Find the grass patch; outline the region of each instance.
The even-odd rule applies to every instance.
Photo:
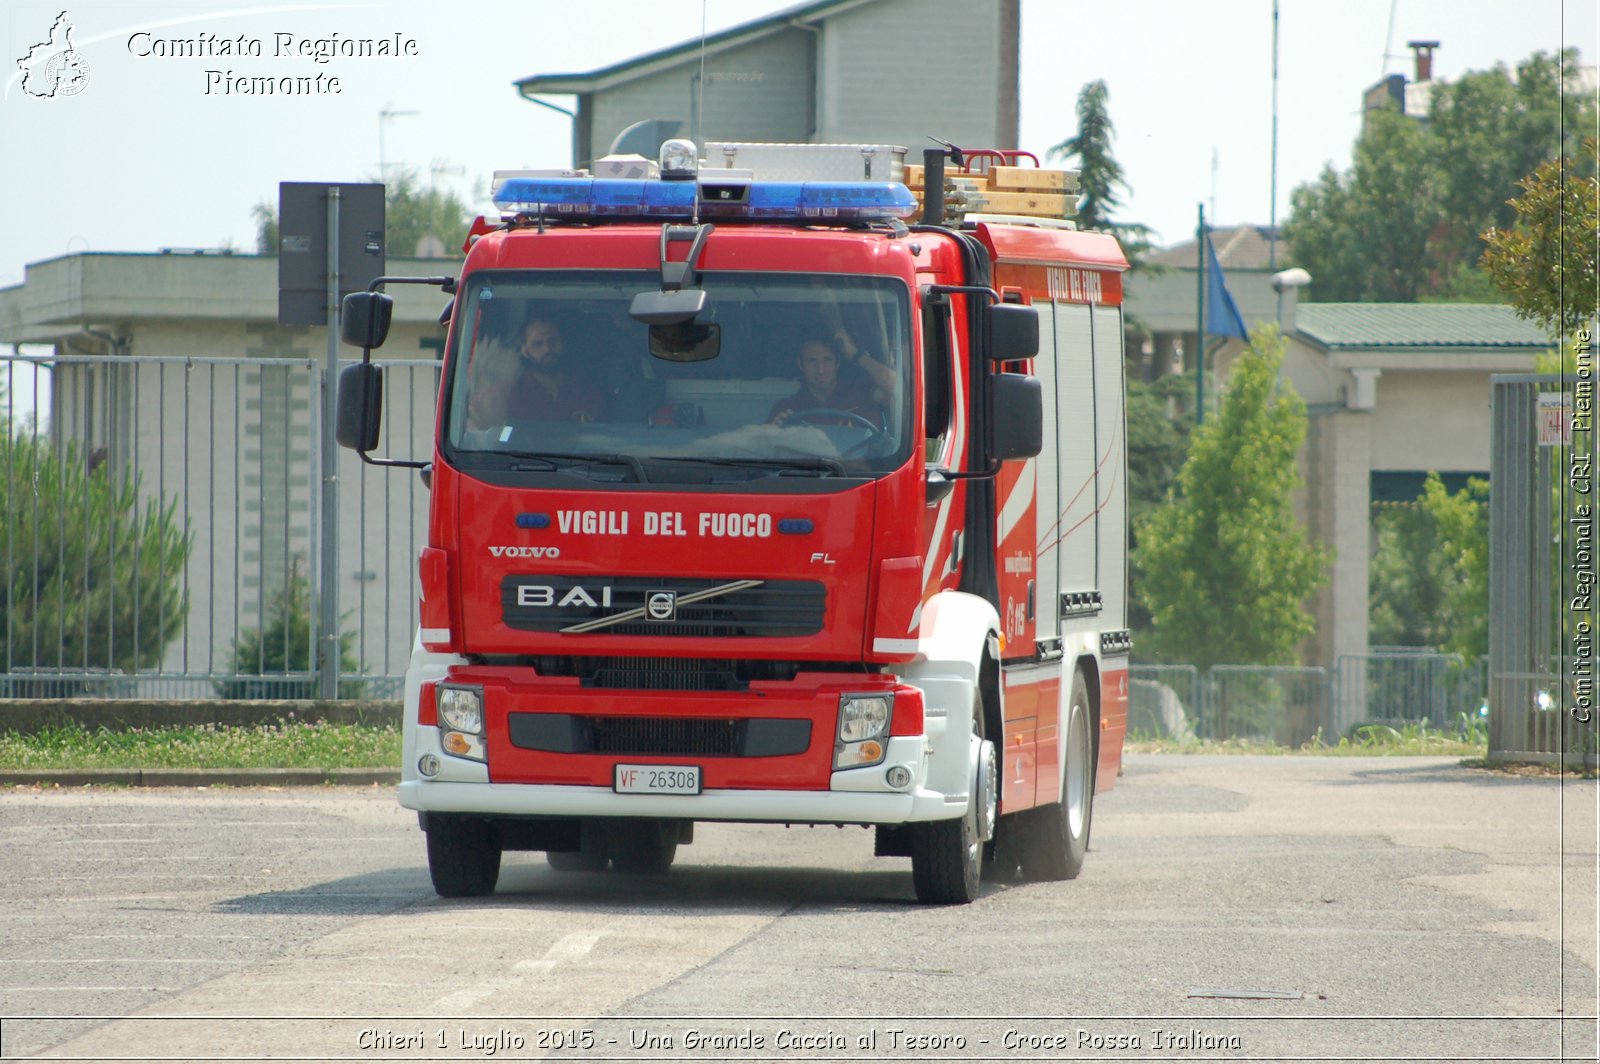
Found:
[[[1484,758],[1487,754],[1487,726],[1463,715],[1456,729],[1445,731],[1431,728],[1426,722],[1397,725],[1374,723],[1359,726],[1335,742],[1325,741],[1320,730],[1311,740],[1298,746],[1290,746],[1268,740],[1246,739],[1192,739],[1187,741],[1130,733],[1124,749],[1133,753],[1170,753],[1260,755],[1369,756],[1447,756]]]
[[[146,769],[351,769],[390,768],[400,764],[401,734],[395,727],[292,722],[245,728],[208,725],[195,727],[89,731],[79,726],[46,729],[34,734],[0,733],[0,771]]]

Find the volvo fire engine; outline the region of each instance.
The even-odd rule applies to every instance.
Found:
[[[1088,850],[1094,797],[1117,779],[1125,731],[1128,658],[1122,277],[1128,263],[1114,238],[1058,220],[975,211],[949,219],[943,191],[967,162],[930,151],[921,217],[901,148],[754,145],[739,158],[671,140],[645,172],[527,171],[496,175],[498,220],[475,222],[458,278],[433,278],[451,298],[431,458],[378,457],[383,366],[371,360],[392,314],[391,277],[345,299],[342,335],[365,351],[339,378],[338,440],[375,464],[420,466],[431,491],[426,544],[420,552],[420,626],[405,685],[401,805],[418,812],[434,888],[444,897],[491,894],[506,851],[543,851],[559,871],[663,873],[700,822],[867,826],[880,856],[909,857],[916,898],[925,903],[970,903],[987,871],[1049,881],[1076,877]]]

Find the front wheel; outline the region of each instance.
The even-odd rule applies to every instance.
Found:
[[[488,820],[458,817],[429,816],[426,829],[427,851],[430,874],[435,891],[442,897],[473,897],[490,895],[495,890],[502,854],[498,824]]]
[[[980,698],[974,700],[972,728],[980,753],[970,787],[967,809],[959,818],[910,825],[913,879],[917,899],[924,904],[968,904],[977,898],[980,885],[984,844],[997,818],[997,772],[992,746],[984,742],[983,706]]]
[[[1064,728],[1066,739],[1060,801],[1031,811],[1032,829],[1020,855],[1023,875],[1030,880],[1056,881],[1073,879],[1080,873],[1087,852],[1092,818],[1095,770],[1095,753],[1087,687],[1081,672],[1075,672]]]

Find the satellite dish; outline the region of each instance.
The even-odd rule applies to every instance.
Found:
[[[680,120],[657,118],[636,122],[622,130],[614,140],[606,155],[635,154],[651,160],[657,159],[661,144],[677,134],[682,125]]]

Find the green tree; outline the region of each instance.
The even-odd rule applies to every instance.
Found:
[[[1296,646],[1315,629],[1304,602],[1326,578],[1327,552],[1311,543],[1292,512],[1291,495],[1300,480],[1295,460],[1308,428],[1304,404],[1276,375],[1286,346],[1275,325],[1256,327],[1249,348],[1233,363],[1221,409],[1194,432],[1189,453],[1170,498],[1139,525],[1137,563],[1144,575],[1137,592],[1152,617],[1152,640],[1158,656],[1207,668],[1218,663],[1278,664],[1294,661]]]
[[[230,669],[240,677],[261,677],[257,679],[238,678],[219,681],[215,686],[220,697],[232,699],[291,698],[314,697],[316,686],[313,649],[314,635],[310,582],[298,560],[291,566],[288,580],[274,595],[267,608],[264,627],[243,629],[233,641]],[[340,636],[340,672],[346,675],[362,671],[354,650],[355,633],[343,632]],[[338,685],[338,698],[357,698],[366,690],[363,680],[341,679]]]
[[[1564,88],[1564,78],[1578,67],[1578,52],[1571,50],[1559,55],[1537,53],[1519,64],[1514,75],[1501,64],[1489,71],[1469,72],[1456,81],[1439,85],[1431,102],[1429,118],[1443,225],[1435,236],[1436,252],[1445,271],[1456,266],[1470,269],[1483,253],[1485,229],[1508,227],[1515,218],[1510,202],[1520,181],[1546,160],[1573,152],[1577,147],[1574,131],[1594,128],[1592,94]]]
[[[1108,88],[1102,79],[1085,84],[1077,98],[1078,132],[1049,149],[1049,156],[1074,161],[1079,173],[1079,200],[1077,219],[1080,228],[1111,233],[1119,238],[1132,264],[1149,252],[1149,229],[1141,224],[1116,222],[1112,216],[1122,204],[1121,192],[1130,191],[1121,166],[1114,157],[1112,147],[1115,133],[1108,109]]]
[[[457,257],[474,213],[453,191],[432,186],[423,187],[414,171],[400,170],[392,176],[385,189],[385,225],[388,254],[392,257],[412,257],[427,242],[436,240],[443,246],[443,257]],[[257,229],[257,253],[276,256],[279,240],[279,222],[275,205],[259,203],[251,210]]]
[[[1193,403],[1193,375],[1171,374],[1150,382],[1130,378],[1127,382],[1127,424],[1130,519],[1135,524],[1147,516],[1164,501],[1187,455],[1192,425],[1192,418],[1173,416],[1178,403]]]
[[[392,255],[407,256],[415,255],[424,240],[436,240],[442,244],[445,257],[458,257],[474,212],[450,190],[432,186],[422,187],[413,171],[401,170],[391,177],[386,192],[386,228]]]
[[[1461,655],[1468,663],[1487,653],[1488,535],[1487,482],[1472,477],[1463,489],[1451,494],[1436,473],[1430,473],[1416,503],[1385,507],[1374,522],[1376,543],[1370,570],[1369,638],[1373,644],[1426,647]]]
[[[1357,146],[1351,172],[1343,176],[1326,167],[1316,183],[1294,189],[1284,236],[1293,249],[1294,261],[1310,272],[1315,282],[1306,295],[1321,301],[1416,301],[1423,292],[1430,266],[1429,239],[1440,219],[1437,176],[1429,166],[1429,132],[1420,124],[1395,112],[1382,111],[1372,114]]]
[[[1173,374],[1148,383],[1130,375],[1127,381],[1127,456],[1128,472],[1130,579],[1136,587],[1144,581],[1137,552],[1138,530],[1145,520],[1167,497],[1187,454],[1192,419],[1172,416],[1176,405],[1193,399],[1193,375]],[[1136,645],[1143,645],[1150,628],[1150,615],[1137,596],[1129,604],[1129,625]]]
[[[1596,254],[1600,231],[1596,218],[1600,205],[1600,182],[1594,175],[1600,148],[1592,137],[1582,145],[1588,174],[1584,177],[1577,161],[1566,158],[1544,162],[1518,184],[1523,193],[1510,202],[1516,221],[1507,228],[1492,228],[1485,232],[1484,268],[1521,317],[1534,321],[1553,334],[1575,330],[1595,315],[1600,283]]]
[[[1514,74],[1502,65],[1435,86],[1426,122],[1389,109],[1369,114],[1347,174],[1326,168],[1316,181],[1293,190],[1286,233],[1296,260],[1316,278],[1305,298],[1326,301],[1482,300],[1491,293],[1479,267],[1484,230],[1509,225],[1518,180],[1545,160],[1573,149],[1571,131],[1594,127],[1593,95],[1572,90],[1576,51],[1557,56],[1539,52],[1521,63]]]
[[[1430,474],[1425,484],[1422,504],[1437,530],[1437,550],[1444,567],[1444,584],[1440,607],[1442,616],[1446,618],[1444,636],[1437,645],[1444,651],[1459,654],[1469,663],[1488,653],[1488,483],[1480,478],[1471,478],[1464,489],[1451,495],[1436,474]]]
[[[1382,506],[1373,520],[1374,547],[1369,575],[1369,642],[1375,646],[1440,647],[1448,638],[1452,625],[1443,612],[1443,601],[1450,567],[1438,546],[1438,530],[1432,514],[1420,501]]]
[[[88,461],[73,443],[59,449],[33,433],[13,433],[8,423],[0,427],[0,535],[4,582],[0,589],[0,617],[4,618],[3,672],[21,669],[134,671],[157,666],[166,647],[181,631],[189,607],[182,579],[193,541],[177,513],[177,499],[140,499],[140,478],[115,473],[102,462]],[[74,693],[57,682],[32,692],[45,697]]]

